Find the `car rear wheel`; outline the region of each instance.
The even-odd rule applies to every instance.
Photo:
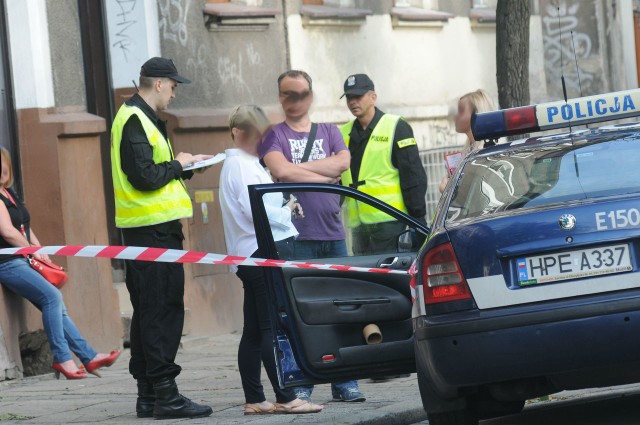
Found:
[[[475,396],[467,396],[468,407],[464,409],[446,412],[428,413],[429,425],[478,425],[480,419],[486,419],[514,414],[521,412],[526,401],[500,401],[496,400],[487,394],[479,394]]]
[[[444,412],[427,414],[428,420],[429,425],[478,425],[479,421],[477,416],[468,410],[457,410],[459,411]]]
[[[475,412],[480,419],[487,419],[501,416],[505,416],[515,414],[521,412],[525,404],[525,400],[515,401],[508,401],[496,400],[486,389],[482,388],[478,394],[468,397],[469,402]]]
[[[479,421],[474,405],[470,404],[468,396],[452,400],[445,400],[438,397],[425,373],[420,362],[417,362],[417,374],[419,387],[424,409],[427,413],[429,425],[478,425]],[[420,358],[417,351],[416,358]]]
[[[484,387],[479,388],[477,393],[468,395],[452,400],[444,400],[437,395],[420,362],[417,362],[417,378],[424,409],[427,413],[430,425],[478,425],[480,419],[485,419],[519,413],[523,408],[526,401],[520,400],[508,401],[498,400],[492,396],[488,388]]]

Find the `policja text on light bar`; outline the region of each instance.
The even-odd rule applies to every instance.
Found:
[[[551,102],[542,104],[483,113],[472,116],[472,132],[476,140],[496,139],[501,137],[566,127],[640,116],[640,89],[630,90],[572,99],[566,102],[562,101]]]

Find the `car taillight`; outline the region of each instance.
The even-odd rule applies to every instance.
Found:
[[[438,246],[430,250],[425,256],[423,260],[423,287],[425,302],[427,304],[438,303],[471,298],[471,294],[467,283],[463,275],[456,257],[451,243],[447,243]]]

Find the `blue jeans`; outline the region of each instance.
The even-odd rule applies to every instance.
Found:
[[[54,362],[61,363],[72,359],[70,349],[76,354],[83,364],[87,364],[95,357],[97,353],[82,336],[68,315],[61,292],[35,271],[31,267],[26,259],[20,258],[0,263],[0,283],[15,293],[27,299],[42,312],[42,319],[53,356]]]
[[[326,241],[318,240],[296,240],[294,244],[294,256],[296,260],[310,259],[329,258],[347,257],[348,253],[345,240]]]
[[[294,255],[296,260],[311,259],[348,257],[348,252],[345,240],[326,241],[316,240],[296,240],[294,246]],[[340,383],[332,383],[332,394],[335,396],[350,388],[358,388],[358,382],[354,380]],[[307,391],[310,395],[313,390],[313,386],[295,387],[294,392]]]

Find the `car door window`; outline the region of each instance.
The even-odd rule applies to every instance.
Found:
[[[356,198],[349,194],[330,193],[311,189],[297,191],[289,191],[266,193],[262,198],[269,221],[271,236],[278,253],[278,259],[289,260],[298,260],[368,256],[387,254],[397,254],[416,251],[424,240],[425,230],[419,230],[417,225],[409,220],[392,216],[381,207]],[[291,237],[285,230],[286,224],[281,217],[290,215],[289,226],[296,230],[297,235]]]

